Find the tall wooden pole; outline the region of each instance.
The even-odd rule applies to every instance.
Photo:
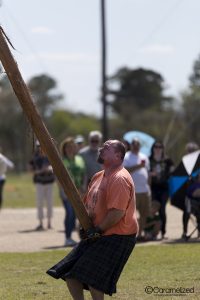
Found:
[[[105,142],[108,138],[108,129],[107,110],[107,101],[106,96],[107,92],[106,81],[106,38],[106,30],[105,11],[105,1],[103,0],[101,0],[101,30],[102,50],[102,77],[101,95],[102,107],[102,128],[103,138]]]
[[[91,221],[82,202],[79,194],[69,174],[63,164],[58,151],[54,144],[52,139],[44,123],[43,122],[37,109],[33,102],[31,95],[21,75],[16,62],[15,61],[8,46],[3,29],[0,26],[0,59],[9,79],[15,93],[31,125],[34,132],[40,143],[43,150],[45,151],[52,166],[55,174],[64,190],[71,203],[80,222],[84,229],[89,229],[92,225]]]

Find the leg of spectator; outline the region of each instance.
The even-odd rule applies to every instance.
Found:
[[[53,183],[50,183],[46,185],[46,193],[45,193],[47,205],[47,221],[48,219],[47,228],[50,229],[52,228],[51,224],[52,226],[51,222],[53,214]]]
[[[36,196],[37,208],[37,212],[39,221],[39,225],[37,229],[39,230],[43,229],[43,220],[44,216],[43,211],[43,204],[44,192],[44,188],[43,184],[37,183],[36,184]]]
[[[5,180],[0,180],[0,210],[2,208],[3,202],[3,189],[5,182]]]
[[[160,195],[160,201],[161,205],[159,213],[160,213],[161,223],[161,230],[162,236],[164,239],[164,236],[166,232],[166,223],[167,219],[166,214],[166,206],[168,198],[168,193],[164,192]]]

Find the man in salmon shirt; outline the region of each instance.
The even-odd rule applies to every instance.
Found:
[[[88,188],[88,191],[84,199],[85,206],[94,226],[90,229],[82,232],[83,240],[61,261],[46,272],[54,278],[61,278],[66,281],[71,295],[74,300],[84,300],[83,289],[89,289],[93,299],[98,300],[104,300],[104,294],[111,295],[116,292],[116,284],[123,269],[136,243],[136,236],[138,229],[135,204],[135,191],[133,182],[129,173],[122,165],[125,153],[125,147],[119,140],[108,140],[99,151],[99,156],[98,161],[103,164],[104,170],[99,172],[94,175]]]

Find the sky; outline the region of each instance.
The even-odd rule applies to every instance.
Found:
[[[16,49],[12,51],[22,75],[26,82],[31,78],[45,73],[57,81],[57,90],[65,96],[62,102],[62,108],[69,109],[75,112],[80,112],[100,116],[102,109],[100,100],[101,76],[101,21],[100,0],[59,0],[55,1],[49,0],[1,0],[0,13],[0,23]],[[163,76],[166,88],[165,93],[179,98],[180,92],[188,87],[188,79],[192,71],[194,62],[200,54],[200,0],[194,0],[105,0],[106,14],[107,60],[107,76],[113,75],[116,71],[125,66],[132,69],[142,67],[159,73]]]

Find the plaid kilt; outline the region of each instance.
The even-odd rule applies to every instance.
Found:
[[[86,289],[90,286],[106,294],[111,295],[116,292],[116,284],[122,271],[124,266],[128,259],[136,243],[136,235],[111,235],[109,236],[103,236],[95,241],[85,240],[81,241],[66,257],[47,271],[47,273],[57,279],[61,277],[64,281],[68,278],[73,278],[83,283],[84,288]],[[53,269],[54,275],[51,274]]]

